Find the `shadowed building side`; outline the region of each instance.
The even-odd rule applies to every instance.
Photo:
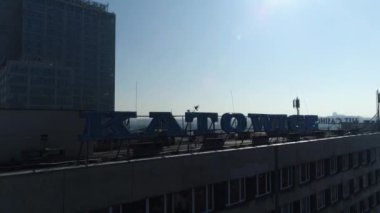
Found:
[[[4,66],[5,60],[16,59],[21,56],[21,38],[22,20],[20,15],[21,11],[22,0],[11,0],[13,1],[5,0],[1,0],[0,3],[0,67]]]
[[[0,105],[4,108],[29,109],[65,109],[114,111],[115,73],[115,14],[107,12],[107,5],[95,3],[91,1],[73,0],[2,0],[0,3],[6,12],[1,13],[2,18],[0,24],[5,27],[0,32],[0,49]],[[58,74],[56,70],[65,70]],[[61,102],[62,94],[66,97]],[[60,94],[59,90],[64,91]]]
[[[147,159],[91,164],[87,166],[75,166],[0,174],[0,199],[3,203],[0,207],[0,212],[87,212],[91,213],[126,212],[152,213],[157,212],[171,213],[184,212],[291,212],[295,213],[336,212],[378,212],[380,205],[380,157],[379,134],[362,135],[323,139],[265,146],[223,150],[166,157],[156,157]]]

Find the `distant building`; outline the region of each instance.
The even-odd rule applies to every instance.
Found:
[[[1,0],[0,5],[0,24],[2,28],[0,32],[0,104],[1,108],[24,109],[65,109],[114,111],[115,55],[115,14],[108,12],[107,5],[101,4],[86,0]]]

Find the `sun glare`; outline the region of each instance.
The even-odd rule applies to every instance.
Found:
[[[298,0],[262,0],[258,6],[256,13],[260,19],[265,18],[266,18],[272,14],[280,11],[287,10],[292,7],[296,5],[297,1]]]

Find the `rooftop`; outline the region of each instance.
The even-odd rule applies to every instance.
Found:
[[[242,150],[248,150],[261,149],[267,147],[282,146],[313,142],[321,142],[333,139],[340,139],[375,135],[379,135],[380,133],[376,132],[374,133],[366,133],[354,135],[331,135],[329,134],[322,138],[317,138],[313,137],[309,138],[302,138],[302,140],[294,141],[287,141],[283,138],[271,138],[265,143],[255,143],[251,140],[238,141],[231,139],[226,140],[221,147],[213,147],[209,149],[202,149],[200,144],[193,146],[189,146],[189,144],[175,144],[167,146],[155,154],[149,153],[148,149],[144,150],[144,154],[137,156],[128,156],[128,150],[117,150],[101,152],[95,152],[92,156],[88,156],[84,159],[71,160],[52,162],[32,162],[24,164],[10,165],[0,165],[0,177],[26,174],[39,173],[63,170],[72,169],[78,169],[88,167],[92,167],[110,165],[147,161],[188,156],[205,155],[212,153],[228,152]]]
[[[89,8],[100,10],[106,12],[108,12],[108,2],[107,4],[103,4],[98,2],[96,2],[92,0],[61,0],[63,1],[78,5],[86,7],[91,7]]]

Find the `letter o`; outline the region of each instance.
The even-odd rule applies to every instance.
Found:
[[[245,116],[243,114],[237,113],[229,114],[231,113],[226,113],[225,115],[224,113],[221,119],[221,129],[227,133],[234,132],[236,133],[243,132],[246,130],[247,124],[247,120]],[[235,127],[234,126],[233,127],[231,123],[233,119],[237,119],[236,120],[237,123]]]

